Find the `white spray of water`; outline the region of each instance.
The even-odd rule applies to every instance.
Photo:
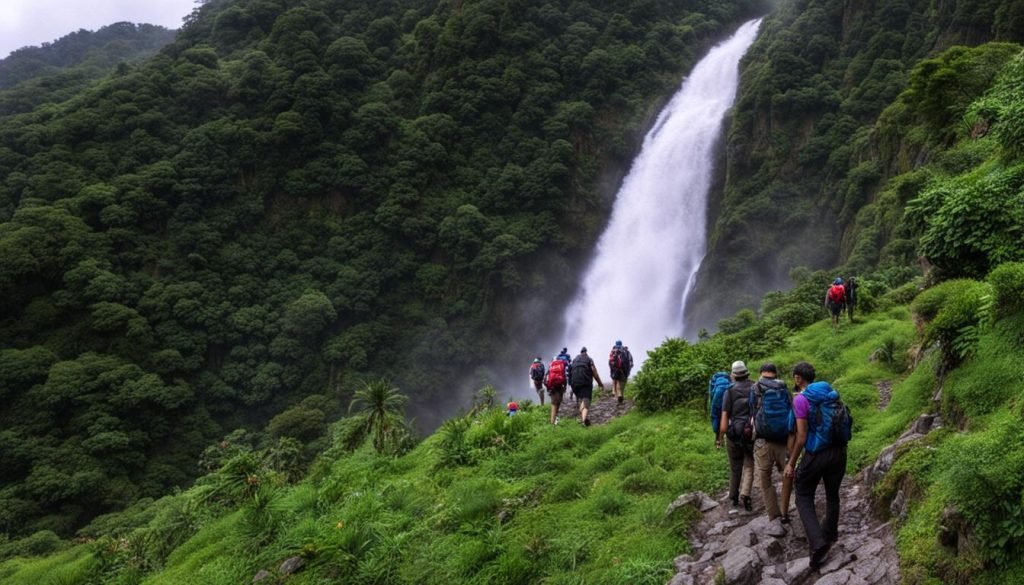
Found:
[[[683,334],[683,310],[706,250],[706,219],[708,194],[712,180],[716,143],[722,130],[723,120],[736,95],[739,60],[754,41],[761,19],[745,23],[732,38],[713,48],[696,66],[658,118],[617,195],[608,226],[598,242],[593,261],[585,273],[579,290],[565,312],[563,337],[573,355],[588,344],[595,360],[618,339],[630,347],[639,368],[647,353],[667,338]]]

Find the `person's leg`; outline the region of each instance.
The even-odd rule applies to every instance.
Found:
[[[556,391],[551,393],[551,409],[550,420],[551,424],[556,424],[557,418],[558,413],[562,399],[563,393]]]
[[[824,538],[829,544],[838,541],[838,529],[840,506],[840,490],[841,482],[845,473],[846,463],[846,448],[829,449],[827,466],[823,470],[823,476],[826,500],[826,512],[822,528]]]
[[[776,492],[772,480],[772,461],[771,444],[763,440],[755,442],[754,453],[755,466],[759,479],[760,485],[764,499],[768,519],[772,520],[780,515]]]
[[[782,487],[782,501],[780,505],[780,509],[782,513],[784,522],[788,522],[790,517],[790,510],[791,498],[793,491],[794,477],[788,477],[783,474]],[[795,434],[790,434],[787,440],[786,449],[786,455],[783,460],[783,466],[788,462],[788,453],[792,448],[795,441]]]
[[[749,512],[752,507],[750,499],[753,484],[754,474],[754,465],[752,445],[743,446],[743,453],[742,470],[740,492],[745,507]]]
[[[616,399],[620,398],[623,394],[623,380],[613,379],[612,388],[613,395]]]
[[[796,471],[795,487],[796,497],[796,505],[806,536],[811,554],[827,545],[815,510],[815,494],[817,486],[822,477],[818,457],[813,454],[805,454],[801,460]]]
[[[739,497],[739,491],[743,469],[744,454],[742,446],[730,439],[726,439],[726,446],[730,467],[730,473],[729,496],[731,503],[737,504]]]
[[[545,393],[543,387],[540,383],[535,384],[535,389],[538,395],[540,404],[542,407],[545,403]]]

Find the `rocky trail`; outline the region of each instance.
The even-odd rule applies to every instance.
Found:
[[[682,497],[672,504],[694,505],[703,515],[691,534],[691,552],[675,559],[676,574],[669,585],[703,585],[707,584],[750,585],[757,583],[766,585],[896,585],[899,580],[898,563],[889,524],[874,520],[862,473],[853,477],[846,477],[841,488],[840,537],[819,570],[811,570],[807,541],[795,507],[791,503],[790,513],[793,520],[787,526],[768,522],[759,488],[755,486],[752,494],[753,510],[730,514],[727,493],[715,500],[703,494],[689,494]],[[824,489],[819,487],[818,501],[819,517],[824,515]]]
[[[763,498],[756,479],[752,494],[752,512],[730,513],[727,492],[716,500],[700,492],[682,495],[668,506],[667,515],[684,506],[691,506],[702,515],[690,533],[690,552],[675,558],[676,573],[668,585],[897,585],[900,576],[899,564],[890,523],[881,521],[874,516],[870,489],[891,469],[897,449],[904,444],[919,440],[944,424],[935,414],[922,414],[895,443],[882,451],[875,463],[853,476],[845,477],[840,490],[841,506],[838,541],[832,548],[820,570],[811,570],[808,546],[801,521],[793,503],[789,505],[792,521],[787,526],[769,523],[764,510]],[[901,518],[906,514],[902,490],[889,505],[892,517]],[[819,486],[816,501],[820,519],[824,516],[824,488]],[[776,488],[781,494],[781,478],[776,474]]]
[[[605,395],[599,397],[597,389],[595,389],[595,398],[592,402],[589,413],[591,424],[596,425],[604,424],[617,417],[625,414],[633,408],[634,402],[628,398],[624,398],[623,403],[619,404],[610,394],[610,387],[606,387]],[[559,418],[563,423],[569,420],[573,420],[578,423],[580,418],[579,408],[576,400],[572,398],[570,393],[567,391],[559,410]]]

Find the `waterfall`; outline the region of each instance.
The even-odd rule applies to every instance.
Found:
[[[716,143],[722,130],[724,116],[732,105],[738,86],[738,61],[754,41],[761,19],[745,23],[731,38],[711,50],[697,65],[661,113],[644,140],[642,148],[616,196],[609,223],[599,239],[592,262],[584,273],[579,289],[564,313],[563,338],[573,356],[584,345],[599,364],[616,339],[631,347],[638,368],[648,352],[668,338],[683,335],[683,310],[706,249],[707,200],[712,180]]]

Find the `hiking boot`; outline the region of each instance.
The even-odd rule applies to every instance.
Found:
[[[739,513],[740,509],[740,505],[738,499],[731,500],[731,505],[730,509],[728,513],[730,515],[734,515]]]
[[[589,418],[587,418],[583,420],[583,425],[588,427],[591,426],[591,423]]]
[[[743,496],[742,498],[743,504],[743,508],[748,512],[752,511],[752,502],[750,496]]]
[[[558,425],[560,420],[558,417],[556,417],[554,423],[556,425]]]
[[[783,525],[787,525],[791,523],[791,518],[789,514],[784,514],[786,515],[781,516],[780,521]]]
[[[827,543],[813,552],[810,557],[810,561],[809,565],[812,570],[816,570],[820,568],[826,559],[832,545],[832,543]]]
[[[618,400],[618,404],[622,405],[624,398],[623,396],[619,396],[617,400]]]

